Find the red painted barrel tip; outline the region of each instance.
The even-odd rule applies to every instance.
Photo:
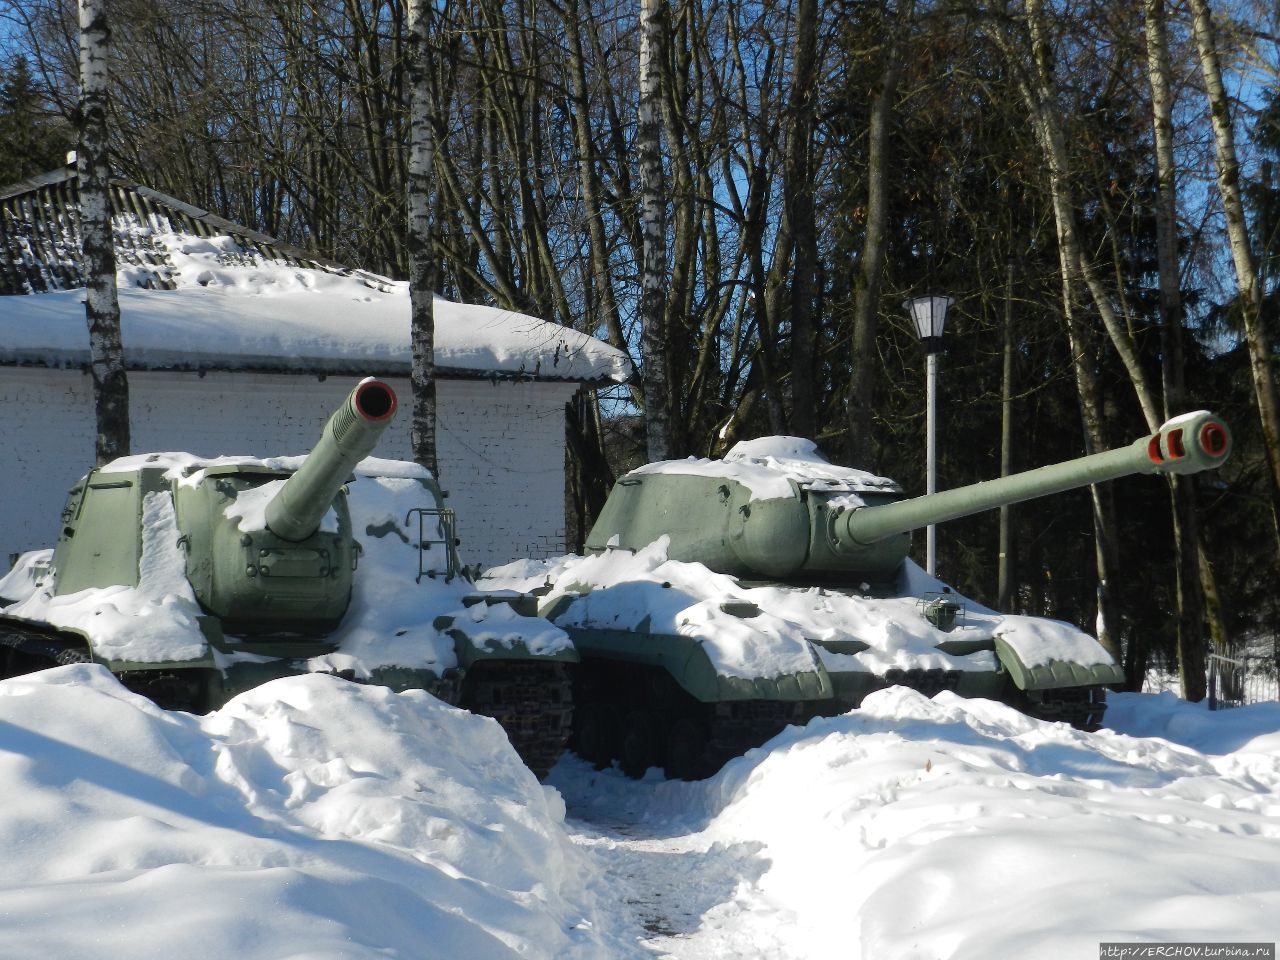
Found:
[[[1204,453],[1215,458],[1223,456],[1228,452],[1230,444],[1228,432],[1224,424],[1214,421],[1208,421],[1201,427],[1198,437],[1199,445]]]
[[[374,379],[369,379],[360,383],[357,388],[354,401],[356,410],[366,421],[378,423],[388,420],[393,416],[397,408],[397,399],[394,390],[384,382]]]

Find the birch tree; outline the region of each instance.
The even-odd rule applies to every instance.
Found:
[[[815,391],[815,359],[818,253],[817,249],[813,144],[817,96],[817,27],[818,13],[816,0],[798,0],[796,15],[796,35],[791,83],[790,120],[784,171],[786,183],[786,211],[794,247],[790,303],[792,403],[791,432],[804,437],[815,437],[817,426]]]
[[[1236,147],[1229,99],[1225,90],[1211,11],[1207,0],[1190,0],[1194,36],[1209,105],[1214,137],[1218,188],[1224,211],[1230,250],[1237,278],[1238,298],[1248,349],[1251,376],[1260,418],[1270,479],[1272,515],[1278,547],[1280,543],[1280,394],[1277,390],[1273,368],[1273,348],[1262,314],[1263,293],[1248,233],[1248,225],[1240,188],[1240,166]]]
[[[636,134],[640,176],[642,247],[640,312],[641,318],[641,353],[643,367],[647,456],[650,461],[668,459],[670,450],[670,386],[667,375],[666,320],[666,263],[665,196],[661,158],[660,87],[663,51],[663,0],[641,0],[639,27],[640,32],[638,124]]]
[[[90,347],[90,362],[96,420],[95,458],[98,465],[128,454],[130,446],[129,395],[123,352],[116,281],[116,264],[111,220],[107,122],[110,30],[105,0],[80,0],[80,87],[77,167],[79,186],[81,243],[86,275],[86,310]]]
[[[1054,82],[1052,53],[1040,0],[1025,0],[1031,60],[1029,69],[1023,67],[1023,50],[1008,28],[997,26],[992,34],[1018,76],[1018,86],[1030,114],[1045,163],[1057,237],[1062,289],[1062,308],[1076,378],[1087,454],[1106,449],[1101,388],[1086,344],[1087,330],[1078,314],[1077,281],[1082,279],[1110,332],[1121,325],[1082,251],[1069,172],[1068,150]],[[1123,658],[1116,629],[1119,620],[1109,587],[1118,575],[1118,557],[1112,534],[1115,527],[1113,511],[1109,507],[1109,493],[1090,487],[1093,501],[1099,608],[1098,639],[1118,662]],[[1115,344],[1135,380],[1144,416],[1151,430],[1160,423],[1131,345]]]
[[[1173,137],[1173,98],[1165,0],[1144,0],[1144,13],[1157,189],[1156,224],[1163,393],[1165,417],[1188,410],[1183,340],[1185,316],[1178,253],[1176,170]],[[1223,648],[1227,641],[1218,604],[1216,585],[1200,533],[1194,480],[1173,475],[1169,476],[1175,549],[1175,594],[1178,616],[1177,648],[1179,660],[1199,669],[1204,653],[1201,637],[1206,615],[1215,647]]]
[[[432,200],[434,153],[434,139],[431,121],[433,103],[430,79],[430,26],[431,0],[409,0],[408,35],[406,47],[411,94],[410,141],[407,183],[409,284],[411,308],[411,382],[413,397],[411,440],[413,458],[439,479],[436,451],[436,390],[434,340],[435,331],[433,305],[436,283],[435,251],[433,241]]]

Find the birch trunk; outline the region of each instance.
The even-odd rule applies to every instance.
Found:
[[[815,383],[815,327],[817,248],[813,158],[814,111],[817,94],[816,48],[817,36],[817,0],[799,0],[796,13],[796,41],[793,63],[790,108],[790,125],[785,162],[786,206],[794,248],[790,297],[792,407],[790,429],[795,435],[811,438],[816,437],[817,417]]]
[[[640,31],[638,127],[636,135],[641,185],[641,219],[642,247],[640,312],[647,451],[649,461],[669,459],[670,454],[669,378],[667,374],[666,291],[665,208],[666,204],[661,157],[660,82],[662,67],[662,37],[661,0],[641,0],[639,24]]]
[[[1237,278],[1238,293],[1250,362],[1250,368],[1261,425],[1270,477],[1272,517],[1278,543],[1280,547],[1280,402],[1273,372],[1273,348],[1262,318],[1262,290],[1249,240],[1247,222],[1239,185],[1240,169],[1234,138],[1229,99],[1224,89],[1221,65],[1216,45],[1211,11],[1206,0],[1190,0],[1194,35],[1209,104],[1215,142],[1218,187],[1224,210],[1230,248]]]
[[[433,300],[436,286],[436,270],[432,215],[434,141],[431,119],[434,107],[430,82],[429,44],[431,0],[409,0],[408,33],[406,47],[408,76],[411,88],[410,141],[407,186],[408,225],[406,243],[408,260],[411,313],[411,383],[413,406],[410,433],[413,459],[439,479],[436,449],[436,395]]]
[[[96,422],[95,458],[98,466],[129,453],[130,436],[128,384],[123,355],[109,192],[110,176],[107,129],[108,67],[110,32],[105,0],[81,0],[79,7],[80,35],[80,69],[79,138],[77,163],[82,251],[86,274],[86,310]]]
[[[1173,104],[1165,0],[1146,0],[1144,10],[1157,180],[1156,221],[1165,417],[1187,410],[1183,348],[1184,311],[1177,248],[1177,212],[1176,173],[1173,138]],[[1225,646],[1227,633],[1219,611],[1205,599],[1216,597],[1216,589],[1199,530],[1194,478],[1169,477],[1172,506],[1178,622],[1177,650],[1184,698],[1196,699],[1202,685],[1193,679],[1203,671],[1205,618],[1208,613],[1209,632],[1215,646]],[[1135,669],[1129,676],[1130,685],[1136,688],[1143,678]]]
[[[1124,365],[1149,430],[1154,432],[1161,424],[1158,405],[1127,329],[1118,316],[1090,261],[1083,253],[1076,223],[1074,193],[1070,184],[1069,160],[1062,120],[1058,110],[1051,51],[1044,18],[1042,0],[1026,0],[1034,66],[1033,80],[1030,89],[1023,89],[1034,117],[1049,171],[1059,243],[1065,251],[1067,262],[1064,267],[1082,279],[1113,346]]]
[[[1102,392],[1086,342],[1086,331],[1076,313],[1075,275],[1071,268],[1066,248],[1059,237],[1060,268],[1063,291],[1063,309],[1079,398],[1087,455],[1108,449],[1105,437]],[[1121,621],[1118,604],[1110,585],[1119,581],[1118,547],[1112,534],[1116,528],[1115,513],[1108,490],[1094,484],[1090,488],[1093,510],[1098,613],[1096,633],[1099,641],[1118,663],[1123,663],[1123,653],[1118,632]]]
[[[1046,161],[1051,202],[1054,213],[1063,295],[1063,307],[1085,434],[1086,452],[1090,454],[1106,449],[1100,389],[1086,343],[1086,330],[1076,314],[1076,278],[1084,278],[1099,312],[1110,311],[1110,305],[1089,280],[1076,229],[1073,201],[1068,176],[1067,150],[1053,89],[1051,58],[1040,0],[1025,0],[1033,56],[1030,76],[1019,72],[1019,88],[1026,103]],[[1095,485],[1090,488],[1093,504],[1096,566],[1098,579],[1098,640],[1118,662],[1123,662],[1117,630],[1120,621],[1117,603],[1110,587],[1118,575],[1118,555],[1112,532],[1115,528],[1114,517],[1107,494]],[[1114,312],[1106,328],[1127,366],[1147,420],[1154,430],[1160,421],[1131,347],[1126,353],[1127,339],[1117,343]],[[1022,52],[1007,32],[998,29],[993,35],[1014,70],[1022,63]]]

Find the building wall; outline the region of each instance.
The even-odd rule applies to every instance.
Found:
[[[577,384],[446,380],[438,382],[438,455],[442,484],[457,515],[463,562],[490,566],[521,557],[546,557],[565,552],[564,406]],[[318,377],[292,374],[137,372],[129,374],[133,451],[185,451],[201,456],[233,455],[268,456],[304,453],[312,447],[326,419],[356,382],[356,377]],[[66,490],[93,464],[94,422],[90,377],[78,370],[0,367],[0,441],[4,454],[0,499],[0,567],[10,553],[53,545]],[[401,400],[401,411],[374,453],[383,458],[410,459],[408,379],[389,379]]]

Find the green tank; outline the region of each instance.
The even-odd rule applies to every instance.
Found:
[[[54,550],[28,554],[0,584],[0,677],[71,662],[100,662],[131,688],[167,708],[203,712],[270,678],[323,671],[400,690],[419,689],[498,720],[531,769],[543,776],[563,750],[573,712],[567,667],[579,659],[567,637],[539,617],[528,599],[479,594],[458,559],[453,516],[432,476],[414,464],[368,458],[396,411],[396,395],[387,384],[368,378],[357,385],[330,418],[307,458],[202,460],[182,453],[131,456],[91,471],[70,491]]]
[[[1094,638],[1070,625],[1040,618],[1003,616],[964,599],[907,560],[912,530],[1000,506],[1133,474],[1192,473],[1217,467],[1229,457],[1232,439],[1226,424],[1207,411],[1174,418],[1154,434],[1123,448],[928,496],[905,500],[894,482],[827,463],[809,441],[776,437],[737,445],[723,460],[669,461],[640,467],[618,481],[586,541],[587,554],[551,568],[543,590],[542,612],[570,634],[583,660],[574,673],[577,714],[571,747],[597,765],[618,760],[631,776],[657,766],[676,778],[709,775],[727,759],[768,739],[787,724],[855,709],[868,693],[891,684],[1003,700],[1033,715],[1095,729],[1104,717],[1106,687],[1123,681],[1122,670]]]

